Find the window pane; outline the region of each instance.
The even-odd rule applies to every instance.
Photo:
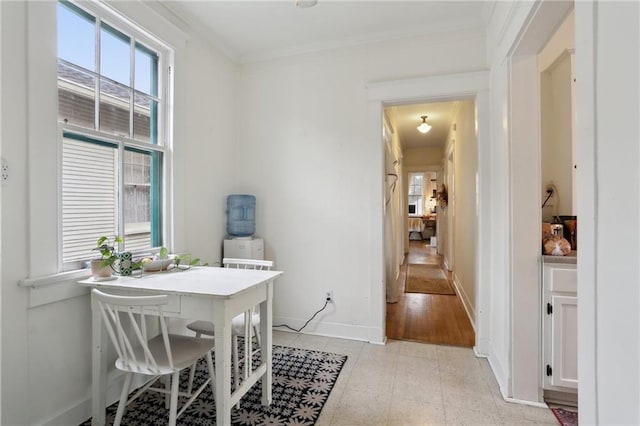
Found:
[[[68,262],[95,258],[98,254],[93,249],[98,238],[103,235],[111,237],[117,234],[117,149],[112,145],[92,142],[85,138],[80,140],[64,138],[63,143],[62,174],[62,216],[63,262]]]
[[[131,57],[130,38],[116,30],[105,24],[101,24],[100,54],[100,74],[124,85],[131,87],[130,74],[130,65]]]
[[[95,19],[80,9],[66,2],[57,4],[57,27],[58,57],[74,64],[78,65],[88,70],[95,71]]]
[[[95,77],[89,73],[83,72],[60,61],[58,63],[58,120],[67,122],[76,125],[92,129],[95,129]]]
[[[424,174],[420,173],[409,173],[409,181],[408,200],[408,204],[416,207],[409,209],[415,212],[411,214],[423,215],[423,196]]]
[[[158,92],[157,88],[158,62],[158,57],[156,53],[137,43],[136,42],[135,55],[135,89],[150,95],[157,96]]]
[[[125,152],[124,165],[124,197],[125,243],[128,250],[141,250],[162,245],[161,231],[159,210],[161,205],[161,175],[160,170],[156,164],[159,154],[127,148]]]
[[[119,84],[114,83],[107,79],[101,78],[100,114],[100,130],[106,132],[122,136],[129,137],[130,105],[131,89]]]
[[[134,139],[144,141],[150,142],[153,144],[157,144],[157,131],[158,127],[157,120],[158,102],[154,100],[150,97],[137,92],[135,94],[134,117]]]

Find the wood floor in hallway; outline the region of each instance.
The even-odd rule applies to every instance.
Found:
[[[459,296],[415,293],[405,293],[406,270],[409,263],[434,264],[442,264],[442,256],[438,255],[435,248],[430,247],[428,241],[410,241],[410,250],[401,268],[397,282],[398,288],[398,303],[387,303],[386,332],[387,338],[391,339],[457,346],[472,347],[475,341],[475,333]]]

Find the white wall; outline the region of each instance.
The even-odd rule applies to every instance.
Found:
[[[638,260],[640,256],[640,158],[638,117],[640,113],[639,93],[640,89],[640,5],[636,2],[598,2],[595,6],[576,4],[576,57],[583,45],[587,55],[595,55],[593,64],[578,62],[577,69],[585,68],[577,77],[579,83],[583,78],[584,84],[577,87],[578,93],[587,95],[578,99],[577,112],[579,129],[578,148],[581,161],[577,170],[581,173],[582,161],[593,161],[585,167],[594,173],[580,176],[578,189],[579,217],[595,218],[594,239],[589,241],[583,264],[582,245],[578,246],[579,339],[579,404],[589,403],[580,423],[589,424],[640,424],[640,274]],[[591,206],[582,202],[582,193],[592,191]],[[581,121],[582,116],[593,117],[595,122]],[[583,385],[588,388],[583,400],[582,394]],[[582,207],[595,215],[583,214]],[[590,399],[594,388],[596,401]],[[582,371],[582,365],[587,365],[588,370]],[[589,257],[595,254],[595,262]]]
[[[581,424],[640,424],[640,410],[637,403],[640,396],[640,348],[639,315],[640,307],[638,258],[640,242],[640,177],[637,172],[640,159],[637,141],[640,134],[637,123],[640,107],[638,102],[640,54],[638,50],[640,11],[637,3],[576,2],[576,65],[578,184],[578,216],[583,218],[580,224],[581,243],[578,254],[579,334],[579,399]],[[509,134],[508,69],[503,60],[511,48],[511,40],[517,40],[529,13],[512,12],[510,21],[494,20],[489,32],[492,63],[492,104],[503,119],[494,121],[494,142],[504,142],[504,152],[508,153]],[[509,359],[509,347],[496,351],[501,335],[508,343],[510,322],[496,318],[492,331],[496,337],[491,343],[494,353],[490,360],[495,371],[496,359]],[[513,392],[507,372],[498,375],[499,382],[508,395]],[[502,10],[493,17],[506,17],[511,12]],[[500,158],[497,151],[491,160],[496,164]],[[516,288],[508,285],[504,294],[513,292]],[[623,209],[610,208],[621,203],[625,204]],[[537,28],[529,27],[527,32],[535,32]]]
[[[455,255],[454,280],[464,303],[471,316],[471,321],[475,322],[476,287],[477,225],[476,194],[477,162],[477,150],[475,112],[474,100],[464,100],[459,102],[459,106],[453,119],[457,129],[449,135],[455,139],[455,187],[454,246]]]
[[[90,415],[88,400],[90,387],[90,299],[71,282],[36,288],[18,287],[18,281],[27,277],[56,272],[48,268],[51,262],[29,264],[30,252],[36,260],[53,243],[48,236],[55,233],[55,228],[34,235],[33,225],[55,221],[56,204],[48,205],[33,214],[36,223],[30,221],[28,213],[33,204],[33,187],[55,184],[55,157],[47,154],[56,141],[56,119],[55,54],[55,2],[2,2],[0,37],[2,44],[1,68],[2,155],[11,167],[11,181],[2,187],[2,285],[0,298],[2,302],[2,424],[78,424]],[[175,249],[188,250],[210,262],[220,260],[220,246],[224,233],[224,196],[230,192],[233,178],[234,128],[232,120],[236,87],[234,66],[206,45],[171,25],[141,3],[117,2],[116,7],[176,48],[175,87],[174,157]],[[30,237],[37,243],[29,246]],[[38,203],[50,198],[50,193]],[[34,63],[33,56],[41,57]]]
[[[482,69],[484,65],[484,41],[481,33],[465,32],[381,43],[376,45],[353,47],[259,63],[243,65],[240,71],[238,120],[240,156],[238,166],[245,172],[238,184],[239,190],[255,194],[258,200],[257,227],[265,238],[266,255],[286,272],[274,287],[274,321],[299,326],[322,304],[325,290],[333,290],[335,302],[329,311],[310,324],[306,332],[377,341],[382,341],[384,283],[382,241],[383,150],[380,137],[369,138],[366,83],[371,82]]]
[[[428,169],[430,170],[434,167],[442,167],[443,147],[422,147],[420,148],[412,148],[403,150],[403,165],[406,167],[418,168],[422,167],[424,171]]]
[[[573,92],[572,57],[565,52],[553,65],[541,72],[541,151],[541,192],[543,201],[547,196],[546,191],[547,185],[553,185],[556,189],[542,210],[543,221],[551,222],[553,216],[566,215],[575,215],[573,208],[573,176],[572,139],[573,116],[572,103]]]
[[[26,3],[10,2],[1,2],[2,20],[0,25],[2,48],[2,77],[0,102],[2,102],[2,157],[5,158],[12,171],[10,184],[5,184],[2,189],[2,228],[1,232],[3,252],[2,263],[1,313],[2,317],[2,403],[3,407],[1,424],[29,424],[27,403],[29,399],[28,352],[27,338],[28,334],[27,293],[17,286],[17,281],[27,275],[27,267],[26,172],[27,168],[26,153],[26,73]]]
[[[491,136],[491,178],[492,190],[490,203],[491,209],[491,256],[490,260],[491,306],[489,354],[488,358],[504,397],[513,398],[514,394],[512,357],[514,348],[513,312],[523,315],[513,298],[514,284],[511,279],[512,270],[511,245],[511,174],[510,155],[511,149],[510,130],[511,120],[509,100],[510,90],[508,56],[515,42],[520,39],[525,23],[535,4],[527,2],[496,2],[492,12],[487,30],[487,55],[491,70],[491,87],[490,100],[492,121]],[[524,368],[520,368],[514,373],[528,373],[536,367],[535,363]]]

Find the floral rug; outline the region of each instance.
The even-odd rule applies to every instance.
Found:
[[[261,386],[259,380],[242,399],[240,409],[233,408],[231,413],[232,425],[236,426],[253,425],[311,425],[315,424],[348,356],[337,354],[273,345],[273,373],[272,404],[267,407],[261,406]],[[164,395],[156,392],[146,392],[127,407],[122,421],[122,425],[166,425],[168,420],[168,411],[164,405]],[[203,392],[177,420],[178,425],[210,426],[216,424],[216,410],[210,386],[207,386]],[[194,386],[205,381],[208,375],[205,361],[201,361],[198,365]],[[107,425],[113,423],[117,406],[117,402],[107,408]],[[189,369],[185,369],[181,374],[181,386],[187,386]],[[259,365],[260,356],[258,352],[254,357],[254,366]],[[82,426],[91,424],[90,418]],[[182,404],[179,400],[178,411]]]
[[[566,410],[558,407],[559,408],[551,408],[551,410],[558,420],[562,426],[578,426],[578,412]]]

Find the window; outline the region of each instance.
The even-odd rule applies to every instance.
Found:
[[[63,269],[78,267],[79,263],[95,256],[92,250],[100,235],[124,237],[124,245],[119,249],[130,251],[147,251],[165,244],[164,237],[163,207],[166,199],[165,190],[167,181],[166,166],[170,154],[166,128],[171,115],[168,108],[169,66],[171,51],[161,42],[151,37],[135,25],[96,3],[82,3],[83,8],[66,0],[57,3],[58,61],[58,118],[61,129],[61,254]]]
[[[423,195],[424,191],[424,185],[425,177],[424,173],[409,173],[408,203],[409,207],[408,213],[418,215],[423,215],[424,199]]]

